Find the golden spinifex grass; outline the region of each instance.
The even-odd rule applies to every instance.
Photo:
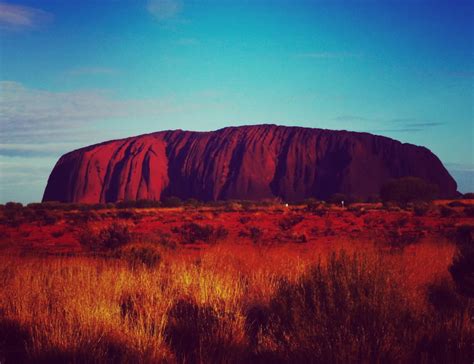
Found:
[[[269,248],[224,243],[196,252],[158,250],[162,260],[152,268],[129,263],[123,259],[84,257],[1,257],[0,274],[0,361],[15,362],[222,362],[226,363],[263,362],[350,362],[447,361],[470,362],[473,332],[468,313],[473,304],[455,292],[447,269],[454,252],[453,245],[438,243],[413,245],[400,252],[383,252],[367,244],[339,251],[339,247],[287,245]],[[442,280],[447,288],[445,294],[452,298],[450,310],[436,309],[428,293]]]

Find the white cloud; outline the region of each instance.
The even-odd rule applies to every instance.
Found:
[[[0,28],[11,30],[34,29],[48,22],[53,18],[52,14],[42,10],[30,7],[11,4],[2,2],[0,5]]]
[[[157,20],[162,21],[173,17],[179,13],[182,9],[182,5],[181,1],[177,0],[149,0],[148,2],[147,9],[151,15],[157,19]]]
[[[0,86],[1,97],[0,102],[0,115],[2,115],[2,126],[0,130],[0,137],[7,134],[11,137],[26,132],[30,134],[40,133],[48,130],[53,132],[58,128],[75,128],[79,125],[95,121],[132,116],[147,115],[155,116],[170,110],[172,106],[170,101],[154,99],[132,100],[117,100],[112,98],[109,92],[98,90],[63,92],[55,92],[26,88],[20,83],[9,81],[1,81]]]
[[[191,115],[197,110],[208,110],[223,107],[218,95],[211,90],[194,93],[183,99],[174,96],[158,98],[134,99],[120,99],[114,98],[111,92],[100,90],[91,90],[67,92],[55,92],[37,89],[27,88],[23,84],[11,81],[0,81],[0,113],[2,120],[0,127],[0,143],[6,144],[25,143],[48,143],[52,140],[73,141],[86,138],[92,126],[97,126],[108,121],[124,120],[128,123],[139,120],[177,119],[185,115]]]

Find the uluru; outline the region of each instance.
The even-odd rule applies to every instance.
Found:
[[[273,198],[280,198],[286,201],[294,201],[312,197],[322,199],[338,193],[365,198],[378,195],[382,185],[392,178],[415,176],[437,185],[440,197],[451,197],[456,195],[456,183],[436,155],[426,148],[367,133],[271,125],[254,125],[250,126],[228,127],[212,132],[175,131],[164,131],[117,140],[108,141],[69,152],[61,157],[51,172],[42,201],[100,203],[142,199],[158,200],[168,196],[174,196],[184,199],[193,198],[205,201],[216,200],[241,199],[251,200]]]

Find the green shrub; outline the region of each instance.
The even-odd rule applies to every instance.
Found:
[[[427,287],[427,294],[429,303],[434,307],[437,312],[447,315],[454,314],[463,310],[463,303],[460,297],[456,291],[452,281],[447,279],[441,279],[434,282]]]
[[[144,267],[149,268],[155,268],[161,261],[161,255],[158,249],[151,245],[127,245],[122,248],[118,250],[115,256],[128,262],[132,268]]]
[[[81,233],[79,239],[80,244],[86,248],[93,251],[103,251],[116,249],[131,242],[132,236],[130,231],[127,225],[117,223],[113,223],[109,226],[96,231],[90,227],[86,227]]]
[[[162,199],[162,205],[163,207],[172,208],[179,207],[183,206],[183,203],[181,199],[177,197],[173,196],[169,196],[171,197],[166,197]]]
[[[198,207],[203,204],[194,198],[190,198],[184,202],[184,205],[190,207],[194,207],[194,208]]]
[[[327,265],[317,264],[302,278],[294,284],[283,281],[268,307],[268,311],[263,311],[263,329],[275,344],[277,355],[285,362],[303,363],[314,362],[328,363],[359,362],[393,362],[400,361],[400,353],[406,352],[412,344],[407,333],[416,322],[400,289],[391,282],[390,278],[379,266],[358,255],[350,256],[343,253],[332,255]]]
[[[462,199],[470,200],[474,199],[474,193],[470,192],[471,193],[467,193],[463,194]]]
[[[309,211],[313,211],[319,208],[320,203],[321,202],[313,198],[310,198],[303,201],[303,204],[306,205],[306,210]]]
[[[18,227],[25,221],[24,210],[22,203],[11,202],[7,202],[4,207],[3,212],[3,218],[1,222],[3,224],[8,225],[12,227]]]
[[[304,216],[302,215],[289,215],[279,221],[279,226],[281,230],[285,231],[289,230],[304,220]]]
[[[456,200],[457,201],[452,201],[447,204],[450,207],[465,207],[466,205],[466,204],[460,201]]]
[[[44,225],[52,225],[56,223],[60,218],[58,214],[58,212],[55,212],[43,209],[37,209],[35,212],[34,219]]]
[[[398,249],[402,249],[411,244],[417,243],[423,236],[423,233],[420,231],[401,231],[397,229],[387,231],[386,236],[386,242],[390,247]]]
[[[456,230],[456,242],[458,246],[458,250],[449,269],[453,279],[457,286],[459,292],[465,296],[473,298],[474,296],[474,226],[470,225],[461,225]]]
[[[462,247],[463,246],[474,245],[474,225],[464,224],[456,226],[455,235],[454,237],[457,244]]]
[[[430,204],[425,202],[416,202],[413,207],[413,209],[415,216],[426,216],[430,209]]]
[[[161,203],[162,202],[153,200],[139,199],[141,200],[137,200],[135,204],[135,208],[157,208],[161,207]]]
[[[126,209],[128,210],[122,210],[117,212],[117,217],[121,219],[132,219],[137,217],[139,215],[132,210]]]
[[[23,208],[23,204],[22,203],[14,202],[7,202],[4,207],[5,210],[12,210],[17,211],[22,209]]]
[[[422,179],[417,177],[401,177],[403,178],[389,180],[387,183],[382,186],[380,194],[383,201],[391,201],[403,204],[414,201],[430,201],[434,199],[438,192],[438,188],[436,185],[429,183]]]
[[[207,243],[214,243],[228,236],[228,230],[221,226],[215,228],[208,224],[204,225],[200,225],[193,222],[183,224],[180,228],[174,227],[172,231],[181,235],[182,239],[182,243],[188,244],[193,243],[200,241]]]
[[[212,307],[206,306],[199,306],[194,302],[189,300],[181,299],[172,306],[168,313],[168,320],[165,329],[165,337],[168,344],[177,357],[179,363],[192,363],[209,362],[214,358],[218,357],[217,352],[225,350],[225,344],[219,340],[219,322],[217,313]]]
[[[257,227],[250,227],[249,231],[249,235],[250,239],[252,239],[253,242],[257,242],[259,240],[263,237],[263,230]]]
[[[367,213],[364,207],[358,206],[349,206],[348,211],[352,212],[356,217],[359,217]]]
[[[251,218],[248,216],[242,216],[239,218],[239,222],[242,224],[246,224],[251,221]]]
[[[51,232],[51,236],[55,238],[58,238],[64,235],[65,231],[63,230],[57,230],[59,231],[55,231]]]
[[[467,217],[474,217],[474,206],[469,206],[464,208],[464,215]]]
[[[440,215],[443,217],[451,217],[455,215],[456,215],[456,211],[453,209],[444,205],[440,207]]]

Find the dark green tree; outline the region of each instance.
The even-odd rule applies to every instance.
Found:
[[[383,201],[386,202],[390,201],[405,204],[409,202],[420,201],[430,201],[437,197],[438,191],[438,186],[434,184],[429,183],[421,178],[408,176],[397,179],[392,179],[382,186],[380,194]]]

